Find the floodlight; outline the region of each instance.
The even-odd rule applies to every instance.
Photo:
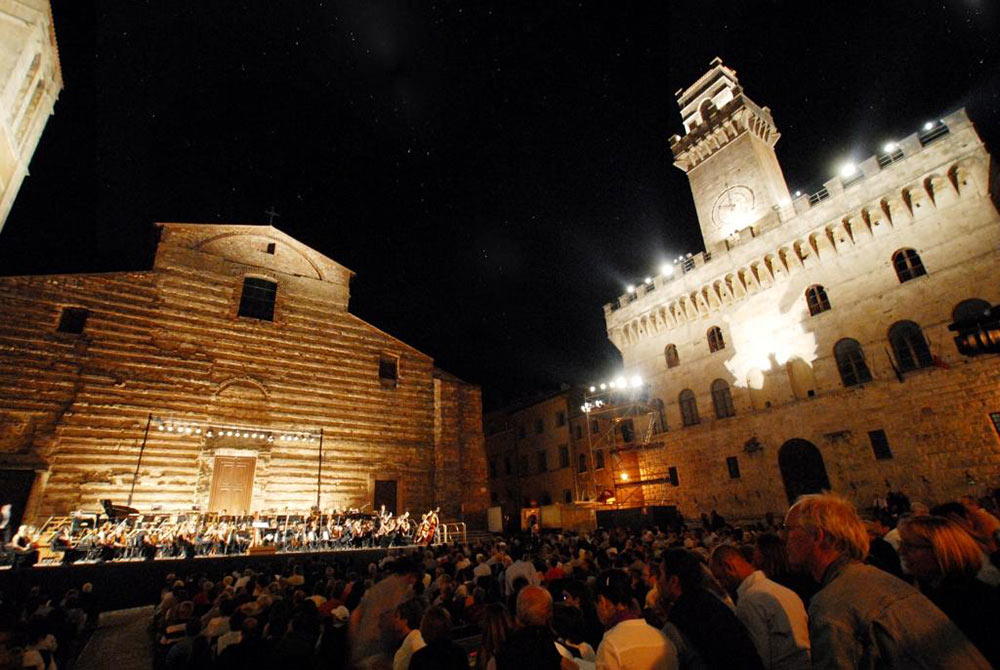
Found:
[[[893,141],[889,141],[884,144],[883,149],[884,153],[891,153],[895,151],[898,147],[897,143]]]
[[[857,171],[856,165],[852,162],[848,162],[841,165],[839,169],[839,173],[840,177],[845,179],[851,177],[855,175]]]

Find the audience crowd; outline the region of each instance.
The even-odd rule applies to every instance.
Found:
[[[993,497],[952,502],[932,508],[907,501],[891,510],[878,499],[862,518],[852,504],[832,493],[800,497],[780,524],[771,520],[737,529],[715,514],[690,527],[597,530],[590,533],[535,534],[413,549],[390,549],[383,560],[356,571],[335,555],[291,561],[279,575],[249,569],[213,575],[211,561],[197,563],[198,573],[169,575],[156,605],[151,628],[157,668],[219,670],[288,667],[298,668],[568,670],[747,668],[1000,668],[1000,590],[1000,526]],[[16,622],[10,645],[22,644],[23,668],[59,668],[64,641],[76,639],[87,617],[79,594],[70,592],[57,605],[35,592],[32,601],[3,611]]]

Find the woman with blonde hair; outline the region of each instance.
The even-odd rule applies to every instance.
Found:
[[[916,578],[921,592],[949,617],[995,667],[1000,667],[1000,637],[996,634],[995,623],[1000,612],[1000,593],[996,588],[978,580],[976,576],[982,566],[983,554],[977,542],[956,522],[941,516],[905,517],[899,524],[901,541],[900,554],[905,570]]]

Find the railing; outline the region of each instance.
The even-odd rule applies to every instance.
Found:
[[[467,531],[465,522],[452,522],[448,523],[443,523],[441,527],[440,543],[447,544],[455,542],[464,544],[467,540]]]
[[[943,123],[939,123],[928,130],[921,131],[917,136],[922,146],[926,146],[949,133],[949,128]]]
[[[897,148],[897,149],[889,153],[883,154],[878,156],[878,163],[881,169],[887,167],[893,163],[903,159],[904,157],[903,151]]]
[[[809,202],[811,206],[813,206],[826,199],[830,197],[829,192],[825,186],[818,191],[810,195],[809,196]]]
[[[845,179],[842,179],[842,185],[844,189],[846,189],[862,181],[865,177],[864,173],[859,170],[853,175]]]

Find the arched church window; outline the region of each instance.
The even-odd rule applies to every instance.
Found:
[[[666,363],[668,368],[673,368],[679,366],[679,354],[676,345],[672,344],[668,344],[665,349],[665,355]]]
[[[837,342],[834,348],[834,353],[841,378],[844,385],[848,387],[872,381],[872,376],[865,359],[860,343],[852,338],[845,338]]]
[[[699,424],[699,418],[698,414],[695,393],[690,389],[684,389],[679,395],[679,401],[682,418],[682,422],[684,426],[689,426]]]
[[[714,352],[719,351],[725,348],[725,343],[721,329],[716,326],[712,326],[707,332],[708,343],[710,352]]]
[[[909,371],[931,366],[933,361],[928,345],[919,325],[911,321],[899,321],[889,329],[889,340],[898,365],[901,371]]]
[[[892,255],[892,259],[893,265],[900,283],[903,283],[910,280],[927,274],[919,254],[913,249],[901,249]]]
[[[824,287],[820,285],[812,285],[806,291],[806,299],[811,317],[831,309],[828,297]]]
[[[723,379],[716,379],[711,386],[711,391],[716,417],[721,419],[735,416],[735,411],[729,385]]]

